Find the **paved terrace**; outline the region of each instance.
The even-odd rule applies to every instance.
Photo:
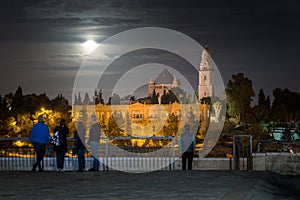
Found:
[[[105,172],[101,171],[97,172],[66,172],[62,173],[56,172],[34,172],[2,171],[0,174],[0,199],[107,199],[111,200],[118,199],[157,199],[161,200],[166,199],[170,200],[173,199],[198,199],[264,199],[300,199],[300,176],[282,176],[269,172],[228,171],[158,171],[154,172],[137,174],[112,171]]]

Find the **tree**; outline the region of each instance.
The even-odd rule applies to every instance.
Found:
[[[217,120],[219,120],[221,111],[222,109],[222,105],[220,101],[217,101],[213,103],[213,108],[215,112],[215,116]]]
[[[7,132],[7,128],[6,119],[9,115],[9,111],[6,105],[5,99],[0,95],[0,135],[4,135],[8,134]]]
[[[257,105],[255,106],[254,106],[252,110],[254,117],[256,121],[254,122],[258,123],[263,121],[264,122],[269,122],[270,120],[270,110],[264,105]]]
[[[241,73],[239,73],[235,75],[232,75],[232,80],[229,80],[228,85],[227,83],[227,88],[225,89],[227,98],[227,103],[228,107],[227,111],[229,115],[230,116],[234,118],[238,121],[238,123],[242,122],[246,122],[246,117],[249,112],[250,112],[252,99],[255,95],[252,85],[252,81],[250,80]]]
[[[168,104],[172,103],[171,104],[175,102],[178,102],[178,100],[176,96],[171,90],[168,92],[167,93],[165,89],[164,92],[162,96],[161,97],[161,104]]]
[[[263,89],[260,89],[258,95],[258,105],[260,106],[261,105],[265,105],[266,103],[266,99]]]
[[[164,92],[162,96],[161,97],[161,104],[168,104],[169,102],[168,103],[169,100],[166,93],[166,90],[164,90]]]
[[[271,114],[272,120],[277,121],[288,122],[295,121],[299,120],[300,111],[300,107],[299,103],[300,99],[300,94],[295,92],[291,92],[291,91],[287,89],[281,90],[280,88],[276,88],[273,92],[274,99],[271,110]]]
[[[78,105],[82,105],[82,100],[80,92],[78,95],[77,104]]]
[[[258,101],[258,105],[261,106],[263,105],[264,106],[269,110],[270,110],[270,96],[268,95],[267,99],[264,93],[263,89],[260,89],[258,96],[259,97]]]
[[[252,147],[253,145],[253,151],[257,151],[257,147],[259,140],[267,140],[273,138],[269,134],[268,132],[264,131],[263,127],[257,124],[252,124],[254,125],[250,125],[247,129],[249,130],[247,132],[253,136],[253,142]]]
[[[60,117],[66,120],[67,123],[72,122],[71,117],[71,111],[70,113],[71,108],[68,103],[68,100],[61,95],[58,95],[57,97],[52,100],[51,101],[51,108],[54,112],[59,113],[60,113]],[[69,128],[71,128],[70,126]],[[71,132],[71,129],[70,130]]]
[[[256,123],[261,122],[269,122],[270,120],[270,96],[266,97],[264,93],[263,89],[260,89],[258,95],[258,105],[254,106],[252,110],[255,120]]]
[[[200,99],[200,103],[203,104],[211,105],[211,97],[202,97],[204,98]]]
[[[155,89],[154,88],[151,98],[151,104],[158,104],[159,102],[158,101],[159,93],[156,93]]]
[[[170,95],[174,96],[170,98],[174,99],[170,101],[172,101],[172,103],[176,101],[176,102],[180,102],[186,104],[187,104],[189,100],[190,101],[192,102],[194,100],[189,98],[192,98],[192,94],[190,97],[185,90],[179,87],[174,87],[169,91],[173,94]]]
[[[115,111],[111,117],[109,118],[107,128],[105,134],[106,136],[111,138],[118,137],[128,137],[129,135],[125,132],[122,130],[123,124],[124,126],[125,121],[122,116],[122,113],[118,112]],[[120,139],[112,141],[113,143],[114,144],[120,146],[126,146],[131,145],[131,141],[129,140],[123,140]]]
[[[7,111],[11,111],[12,108],[13,94],[11,93],[7,94],[6,94],[3,99],[3,105],[9,110]]]
[[[53,131],[58,122],[63,118],[69,122],[71,121],[71,116],[70,107],[67,100],[61,95],[58,95],[54,100],[50,100],[45,93],[39,95],[31,94],[23,95],[21,86],[19,86],[14,95],[11,93],[5,95],[4,97],[0,96],[0,135],[19,136],[29,136],[32,126],[37,120],[38,115],[43,114],[44,116],[45,122],[49,127],[50,131]],[[74,127],[69,125],[70,131]]]
[[[125,130],[128,135],[132,135],[131,123],[131,119],[128,111],[127,110],[125,118],[126,128]]]
[[[57,97],[52,100],[51,101],[52,106],[55,111],[62,112],[68,112],[70,108],[68,102],[69,101],[62,96],[63,95],[58,95]]]
[[[168,116],[164,130],[164,136],[175,136],[177,134],[179,125],[179,121],[178,116],[174,115],[174,113],[170,114]]]
[[[15,113],[18,112],[23,111],[22,106],[24,106],[24,96],[22,90],[23,89],[19,86],[16,91],[13,97],[12,102],[12,109]]]

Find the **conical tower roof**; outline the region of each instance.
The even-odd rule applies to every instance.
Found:
[[[172,84],[174,78],[172,74],[165,68],[158,76],[155,80],[155,83],[160,84]]]

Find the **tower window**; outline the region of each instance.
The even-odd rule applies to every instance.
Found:
[[[206,79],[206,75],[204,75],[203,80],[206,81],[207,77]]]

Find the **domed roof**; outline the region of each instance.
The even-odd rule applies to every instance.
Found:
[[[165,68],[158,76],[155,80],[155,83],[160,84],[172,84],[174,78],[172,74]]]

